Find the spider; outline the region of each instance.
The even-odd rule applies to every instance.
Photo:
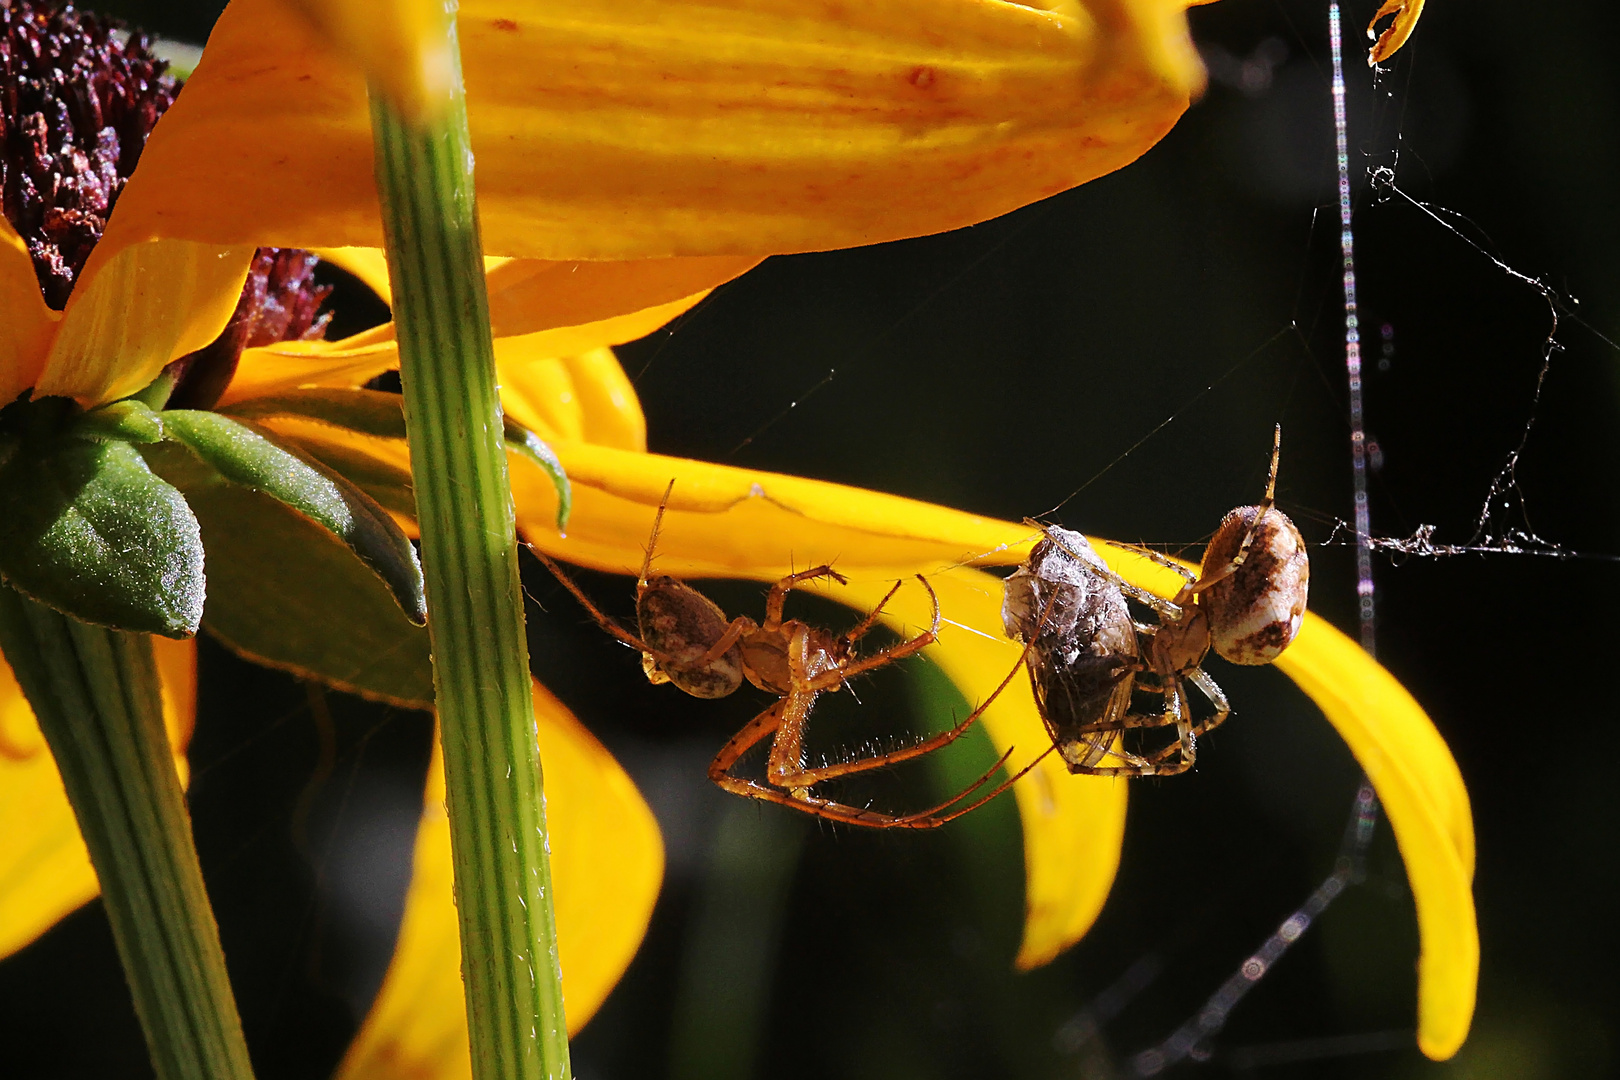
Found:
[[[860,658],[855,644],[875,626],[884,606],[904,583],[897,581],[874,610],[848,632],[837,634],[783,615],[786,596],[795,587],[820,578],[847,584],[847,580],[827,564],[788,575],[773,584],[767,596],[764,624],[742,615],[730,620],[716,603],[688,584],[668,575],[650,576],[649,571],[673,481],[658,509],[636,587],[637,633],[631,633],[601,611],[554,561],[539,550],[530,549],[608,634],[642,653],[643,670],[652,684],[669,683],[697,698],[722,698],[739,689],[744,679],[778,698],[726,742],[709,765],[708,778],[726,791],[787,806],[831,821],[881,828],[933,829],[988,802],[1034,766],[1027,766],[966,806],[949,809],[980,790],[1011,755],[1012,747],[974,783],[946,802],[915,814],[897,815],[847,805],[817,795],[811,790],[822,782],[901,763],[945,747],[964,734],[1016,675],[1016,666],[987,699],[955,726],[909,747],[818,767],[804,767],[803,745],[811,708],[819,693],[839,690],[847,680],[917,653],[935,640],[941,620],[937,595],[922,574],[916,576],[932,602],[931,626],[913,637]],[[766,738],[771,740],[766,769],[767,785],[731,772],[743,755]]]
[[[1298,634],[1306,604],[1309,570],[1303,539],[1291,520],[1273,505],[1280,448],[1280,425],[1276,431],[1266,492],[1259,505],[1235,508],[1224,517],[1205,551],[1198,575],[1150,550],[1142,553],[1181,575],[1186,583],[1171,601],[1126,582],[1110,570],[1081,534],[1029,520],[1044,532],[1025,564],[1007,579],[1002,611],[1007,635],[1026,644],[1026,662],[1039,712],[1070,773],[1121,776],[1174,775],[1194,766],[1197,737],[1219,726],[1232,711],[1222,689],[1200,666],[1210,647],[1233,664],[1270,664]],[[1177,739],[1164,748],[1139,754],[1122,748],[1118,736],[1130,729],[1173,727]],[[1160,713],[1132,712],[1133,691],[1163,695],[1166,704]],[[1214,708],[1213,714],[1195,721],[1187,692],[1189,682]],[[1126,608],[1127,596],[1153,610],[1158,625],[1137,623]]]

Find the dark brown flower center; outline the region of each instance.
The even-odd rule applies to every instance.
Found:
[[[47,305],[62,309],[159,117],[172,105],[180,84],[165,72],[168,63],[153,56],[144,34],[124,35],[115,21],[28,0],[0,1],[0,208],[28,246]]]

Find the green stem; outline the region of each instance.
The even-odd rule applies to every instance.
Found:
[[[252,1080],[251,1066],[191,834],[190,823],[163,718],[160,688],[150,638],[82,623],[31,600],[0,583],[0,645],[36,715],[59,770],[101,886],[104,904],[158,1080]]]
[[[377,184],[381,196],[427,595],[437,711],[442,739],[474,1077],[478,1080],[565,1080],[570,1071],[556,943],[543,795],[518,571],[515,527],[476,213],[465,105],[458,70],[452,100],[434,121],[414,124],[373,87],[372,110]]]

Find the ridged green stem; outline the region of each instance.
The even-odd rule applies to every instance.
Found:
[[[453,100],[431,123],[413,123],[372,88],[376,176],[382,204],[428,605],[437,713],[442,738],[474,1080],[564,1080],[570,1072],[556,943],[544,808],[518,570],[514,516],[489,321],[465,110],[458,71]]]
[[[252,1080],[252,1069],[193,842],[189,818],[163,719],[160,686],[148,637],[85,624],[35,602],[0,583],[0,645],[32,707],[58,767],[101,886],[102,898],[158,1080]]]

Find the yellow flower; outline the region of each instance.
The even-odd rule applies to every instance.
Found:
[[[1028,538],[1023,528],[876,493],[647,454],[638,402],[606,346],[642,335],[766,253],[830,248],[935,232],[986,219],[1129,163],[1168,130],[1202,82],[1179,6],[1166,0],[1055,0],[1045,8],[985,0],[901,0],[811,11],[792,0],[698,4],[596,0],[566,5],[467,2],[460,18],[486,243],[492,255],[491,292],[509,411],[555,443],[579,500],[566,541],[550,527],[556,495],[539,471],[518,458],[513,475],[525,534],[550,553],[617,572],[637,566],[653,506],[671,475],[680,479],[661,549],[666,569],[678,574],[776,579],[797,561],[835,558],[852,582],[839,598],[865,609],[894,577],[927,571],[954,621],[995,632],[1000,583],[958,561],[1019,562]],[[97,405],[139,390],[169,362],[212,341],[231,315],[253,250],[267,244],[316,248],[374,281],[378,227],[364,81],[274,0],[235,0],[221,19],[193,82],[158,128],[62,313],[43,304],[24,241],[0,221],[0,402],[28,388]],[[1446,1057],[1462,1039],[1471,1013],[1477,950],[1471,899],[1472,837],[1466,797],[1449,756],[1419,709],[1389,677],[1325,626],[1312,621],[1292,650],[1289,670],[1322,704],[1380,788],[1410,870],[1423,934],[1419,1027],[1426,1052]],[[623,773],[559,703],[537,688],[570,1025],[583,1023],[619,974],[641,936],[661,869],[660,843],[645,807]],[[383,992],[343,1068],[345,1075],[455,1075],[467,1069],[448,850],[437,793],[429,789],[400,943]],[[1029,913],[1020,963],[1039,964],[1082,935],[1100,908],[1117,866],[1127,785],[1071,777],[1049,761],[1016,789],[1026,836]],[[0,686],[0,952],[21,947],[95,889],[52,768],[14,686]],[[238,403],[304,385],[352,386],[393,365],[390,329],[339,342],[287,344],[249,352],[225,400]],[[1010,643],[948,629],[934,653],[969,698],[983,698],[1018,658]],[[985,716],[993,739],[1033,751],[1045,736],[1017,680]],[[191,654],[184,645],[162,646],[175,744],[190,725]],[[326,429],[322,436],[397,466],[403,448]],[[1146,583],[1159,572],[1119,555],[1121,573]],[[893,621],[920,619],[905,600],[888,612]]]

